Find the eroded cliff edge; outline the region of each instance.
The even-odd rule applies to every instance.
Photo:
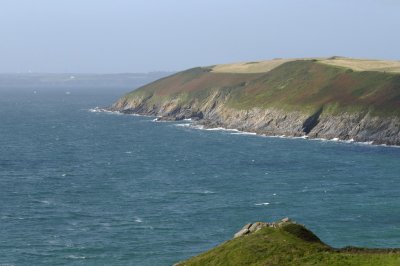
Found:
[[[317,59],[284,61],[275,65],[265,71],[252,71],[220,72],[216,66],[190,69],[149,84],[122,97],[109,108],[114,111],[156,116],[166,120],[192,119],[208,127],[220,127],[231,128],[268,135],[303,136],[315,138],[350,140],[377,144],[400,145],[400,74],[382,71],[357,71],[344,67],[327,64]],[[251,67],[258,62],[246,63]]]

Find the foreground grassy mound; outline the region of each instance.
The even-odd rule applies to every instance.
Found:
[[[400,249],[369,249],[348,247],[350,248],[336,249],[325,244],[314,234],[303,226],[290,221],[272,223],[253,232],[242,229],[246,233],[236,237],[204,253],[176,265],[274,265],[382,265],[400,265]]]

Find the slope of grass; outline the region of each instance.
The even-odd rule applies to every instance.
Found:
[[[348,69],[324,65],[312,60],[295,61],[284,64],[272,70],[256,80],[247,85],[245,89],[240,91],[236,91],[230,102],[230,106],[240,109],[247,109],[255,106],[262,107],[271,107],[285,108],[293,110],[315,110],[323,107],[328,110],[330,106],[332,112],[357,111],[365,110],[378,114],[398,114],[400,105],[400,75],[378,72],[355,72]]]
[[[322,242],[311,232],[301,225],[290,223],[279,228],[264,228],[257,232],[230,240],[204,253],[178,264],[179,265],[251,265],[400,265],[400,249],[361,249],[357,248],[335,249],[330,247]]]
[[[287,62],[293,61],[296,59],[276,59],[272,60],[255,62],[248,62],[229,64],[223,64],[212,67],[212,72],[221,73],[265,73]]]
[[[123,97],[126,101],[133,98],[147,98],[149,104],[159,105],[169,99],[178,99],[183,105],[195,101],[201,104],[209,95],[217,90],[228,96],[227,106],[238,109],[250,109],[254,107],[266,108],[273,107],[290,110],[301,111],[309,113],[322,108],[326,111],[333,112],[369,112],[379,116],[400,115],[400,74],[387,73],[375,71],[367,71],[357,72],[347,68],[324,64],[319,60],[298,60],[285,62],[265,73],[229,73],[215,72],[210,68],[195,68],[187,70],[149,84]]]

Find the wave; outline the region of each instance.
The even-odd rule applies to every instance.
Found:
[[[189,127],[195,129],[210,131],[221,131],[232,132],[232,134],[236,133],[238,134],[245,133],[249,133],[254,134],[250,132],[244,132],[237,129],[231,129],[222,127],[208,128],[203,125],[199,124],[185,123],[179,123],[181,124],[176,124],[176,126],[183,127]],[[186,120],[184,121],[190,121],[188,120],[184,119]]]
[[[118,115],[122,114],[121,112],[117,111],[113,111],[106,109],[98,107],[94,107],[96,108],[92,108],[88,110],[89,112],[96,113],[105,113],[118,114]]]
[[[400,145],[379,144],[375,144],[371,141],[364,142],[356,141],[353,139],[346,140],[342,140],[336,137],[331,139],[319,138],[311,138],[307,135],[299,136],[274,135],[259,134],[254,132],[243,131],[238,129],[232,128],[216,127],[212,128],[208,128],[203,125],[199,124],[192,124],[193,120],[190,118],[186,119],[181,120],[183,121],[188,121],[191,123],[178,123],[174,126],[183,127],[189,127],[194,129],[210,131],[223,131],[230,132],[234,135],[248,135],[264,137],[273,138],[296,139],[312,140],[319,141],[328,141],[341,143],[367,145],[377,147],[400,148]],[[100,112],[107,113],[116,114],[120,115],[125,113],[117,111],[110,111],[110,110],[98,107],[89,109],[89,112],[100,113]],[[167,121],[159,120],[159,116],[151,121],[156,122],[180,122],[178,121]],[[151,117],[155,117],[148,115],[142,115],[134,113],[128,115],[136,116]]]
[[[215,192],[207,190],[200,192],[203,194],[215,194]]]
[[[400,148],[400,146],[396,145],[380,144],[374,144],[373,141],[369,141],[365,142],[355,141],[354,139],[344,140],[337,138],[328,139],[322,138],[310,138],[310,137],[306,135],[302,136],[296,136],[276,135],[272,135],[258,134],[254,132],[241,131],[241,130],[236,129],[232,129],[220,127],[212,128],[206,128],[202,125],[190,125],[190,127],[197,129],[203,130],[214,131],[232,131],[234,132],[230,134],[245,135],[253,135],[261,137],[273,138],[294,139],[312,140],[317,141],[321,141],[325,142],[325,141],[341,143],[351,144],[368,145],[372,147],[383,147],[396,148]]]
[[[238,131],[240,132],[236,132],[230,133],[233,135],[257,135],[257,133],[251,132],[242,132]]]
[[[192,125],[189,123],[183,123],[181,124],[176,124],[176,126],[181,127],[189,127]]]
[[[70,255],[68,256],[67,257],[67,258],[72,259],[86,259],[86,257],[84,256]]]
[[[265,202],[263,203],[256,203],[253,205],[260,206],[266,206],[270,204],[269,202]]]
[[[140,116],[147,117],[152,117],[147,115],[142,115],[134,113],[130,113],[128,114],[118,111],[113,111],[103,108],[99,107],[96,107],[88,109],[89,112],[96,113],[104,113],[120,115]]]
[[[237,129],[230,129],[221,127],[217,127],[215,128],[205,128],[205,130],[212,131],[226,131],[241,132]]]
[[[177,194],[188,195],[194,195],[211,194],[215,194],[216,192],[209,190],[197,190],[193,191],[172,191],[171,193]]]

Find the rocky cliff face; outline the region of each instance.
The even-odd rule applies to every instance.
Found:
[[[217,91],[208,97],[204,103],[200,103],[194,100],[188,104],[181,104],[178,98],[164,101],[157,105],[149,103],[149,99],[143,98],[134,98],[129,101],[122,99],[114,104],[110,109],[124,113],[132,113],[157,116],[161,120],[181,120],[190,118],[207,127],[222,127],[271,136],[287,136],[332,139],[347,140],[361,142],[370,142],[374,144],[400,145],[400,119],[396,116],[381,117],[372,115],[368,112],[343,113],[334,115],[321,109],[312,114],[301,111],[288,111],[275,108],[262,108],[256,107],[244,110],[228,107],[226,103],[230,97]]]

